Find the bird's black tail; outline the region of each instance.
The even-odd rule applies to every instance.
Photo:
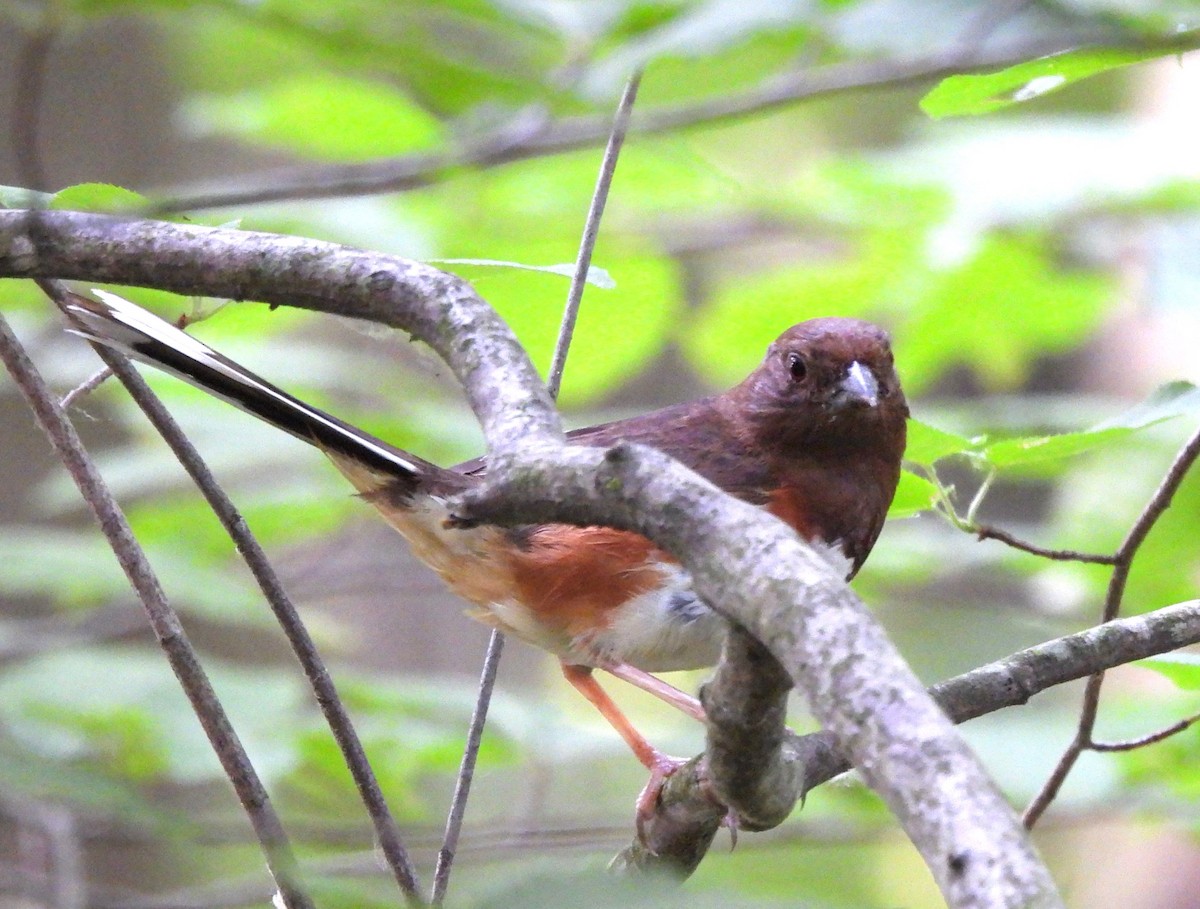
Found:
[[[429,478],[443,470],[295,398],[162,319],[115,294],[96,289],[94,300],[73,293],[67,308],[78,324],[70,331],[120,351],[170,373],[325,451],[349,477],[349,465],[366,469],[362,485],[351,477],[364,493],[387,483],[410,495]],[[376,482],[366,482],[367,475],[374,476]]]

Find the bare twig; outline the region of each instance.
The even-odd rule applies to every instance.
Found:
[[[286,834],[262,784],[248,758],[186,636],[177,614],[170,606],[155,575],[123,515],[63,411],[7,324],[0,316],[0,356],[99,523],[118,560],[145,607],[151,625],[199,719],[256,832],[270,871],[288,909],[309,909],[312,905],[300,882],[299,871]]]
[[[1200,430],[1197,430],[1184,445],[1174,459],[1167,473],[1117,551],[1118,562],[1107,592],[1102,621],[1108,621],[1116,617],[1119,611],[1129,573],[1134,557],[1155,524],[1168,509],[1175,494],[1200,454]]]
[[[1200,712],[1177,722],[1161,730],[1134,739],[1116,742],[1091,742],[1090,750],[1101,752],[1123,752],[1133,750],[1163,741],[1187,729],[1200,720]]]
[[[1102,610],[1101,622],[1111,622],[1119,613],[1130,570],[1137,553],[1153,526],[1168,508],[1175,493],[1200,454],[1200,430],[1197,430],[1178,452],[1166,475],[1117,550]],[[1081,754],[1095,746],[1093,738],[1104,674],[1100,672],[1089,677],[1084,693],[1076,733],[1041,789],[1026,808],[1023,818],[1026,828],[1032,828],[1054,800]]]
[[[641,78],[640,70],[628,79],[617,109],[587,215],[566,304],[547,379],[547,388],[552,398],[558,397],[567,356],[587,279],[600,224],[607,201],[618,158],[628,130],[631,115]]]
[[[59,400],[59,405],[64,411],[68,411],[78,399],[92,392],[106,380],[113,375],[112,370],[107,367],[103,367],[65,395]]]
[[[303,669],[371,818],[381,849],[409,905],[421,905],[415,871],[402,842],[399,829],[391,813],[348,714],[304,624],[264,551],[240,514],[184,432],[126,358],[104,345],[93,344],[93,348],[126,388],[200,490],[254,576]],[[39,283],[61,308],[71,295],[60,283],[44,280]]]
[[[974,524],[965,526],[981,540],[996,540],[1005,544],[1012,548],[1055,561],[1072,561],[1091,564],[1116,565],[1117,555],[1098,554],[1066,549],[1050,549],[1019,539],[1007,531],[988,525]]]
[[[620,100],[586,219],[576,264],[546,383],[550,398],[557,398],[600,224],[621,147],[623,143],[640,79],[640,72],[631,77]],[[469,727],[467,741],[436,866],[431,902],[438,907],[442,904],[448,886],[480,745],[504,643],[504,635],[494,628],[490,636],[476,703]]]
[[[436,907],[443,904],[455,858],[482,737],[505,641],[503,633],[494,628],[490,635],[481,675],[477,698],[469,726],[467,738],[441,846],[438,853],[430,902]]]
[[[955,528],[975,536],[980,540],[997,540],[1015,549],[1055,561],[1074,561],[1083,563],[1112,565],[1116,563],[1118,556],[1061,549],[1049,549],[1020,539],[1009,532],[993,526],[977,523],[976,516],[995,477],[994,471],[989,472],[980,488],[973,497],[965,516],[958,513],[952,498],[953,488],[942,483],[935,468],[929,466],[921,468],[921,472],[934,487],[938,509]]]

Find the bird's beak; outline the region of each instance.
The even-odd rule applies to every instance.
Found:
[[[879,400],[879,388],[877,379],[869,368],[856,361],[848,369],[846,374],[837,386],[830,400],[833,407],[838,410],[857,405],[876,406]]]

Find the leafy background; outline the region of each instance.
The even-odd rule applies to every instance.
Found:
[[[639,113],[736,97],[805,66],[943,64],[949,79],[904,80],[631,139],[621,160],[564,386],[563,403],[577,425],[682,399],[739,380],[782,326],[819,313],[864,316],[889,326],[916,417],[908,473],[891,522],[857,585],[929,682],[1095,621],[1106,574],[978,542],[932,512],[934,469],[961,513],[990,476],[978,517],[1053,546],[1107,550],[1117,544],[1197,418],[1196,393],[1180,380],[1198,381],[1195,243],[1200,236],[1195,57],[1182,56],[1195,7],[1121,1],[993,4],[880,0],[553,3],[549,0],[162,2],[13,3],[0,13],[10,106],[22,37],[53,25],[41,147],[51,205],[108,210],[257,181],[268,168],[363,163],[389,156],[455,155],[505,128],[530,136],[548,119],[608,115],[629,70],[646,65]],[[264,882],[248,830],[113,561],[5,383],[0,457],[0,882],[34,866],[65,837],[83,851],[93,906],[133,905],[134,892],[179,892],[198,902],[262,900]],[[556,679],[553,662],[517,643],[509,651],[452,892],[452,905],[737,903],[875,907],[940,905],[931,880],[872,795],[852,780],[818,789],[785,828],[712,853],[681,896],[651,888],[629,894],[592,875],[625,839],[641,769]],[[280,564],[334,670],[391,801],[427,869],[461,748],[483,637],[313,452],[164,377],[151,376]],[[267,778],[325,906],[395,905],[349,781],[258,595],[180,472],[114,388],[78,404],[79,421],[195,638],[256,764]],[[446,263],[500,309],[543,369],[548,362],[567,282],[549,269],[572,261],[600,155],[596,146],[489,167],[443,164],[410,191],[193,210],[189,220],[320,237]],[[298,313],[127,290],[165,315],[192,314],[206,340],[304,397],[421,454],[447,463],[477,454],[482,440],[442,367],[401,337]],[[1200,739],[1194,730],[1150,749],[1084,760],[1037,835],[1074,907],[1192,905]],[[1072,732],[1079,692],[1067,689],[970,725],[967,733],[1017,804],[1035,792]],[[1200,481],[1188,480],[1136,563],[1126,603],[1139,612],[1198,596]],[[1141,735],[1196,710],[1196,668],[1181,661],[1114,673],[1100,724],[1105,737]],[[31,284],[0,281],[0,304],[63,392],[95,371],[93,355],[61,330]],[[1030,59],[1054,36],[1066,43],[1150,41],[1151,51],[1087,51],[950,76],[965,53],[1025,48]],[[635,694],[615,691],[656,741],[681,754],[700,749],[700,730]],[[11,158],[0,160],[0,184],[26,184]]]

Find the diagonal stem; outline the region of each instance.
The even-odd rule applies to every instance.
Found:
[[[169,604],[157,578],[119,508],[63,410],[2,316],[0,316],[0,358],[4,363],[94,515],[128,579],[141,600],[155,634],[194,711],[250,819],[283,902],[290,909],[309,909],[313,906],[300,881],[299,870],[287,836],[265,790],[225,712],[184,631],[178,615]]]
[[[503,633],[494,629],[490,636],[481,674],[477,699],[468,729],[467,739],[441,847],[438,854],[430,903],[439,908],[444,901],[457,848],[491,699],[505,642]]]
[[[564,369],[587,279],[600,224],[608,198],[618,158],[628,130],[632,110],[641,80],[641,70],[630,76],[619,102],[585,223],[570,288],[547,379],[547,387],[552,398],[557,399]]]
[[[620,99],[587,216],[570,288],[546,384],[551,398],[557,398],[599,228],[621,148],[626,135],[641,76],[639,70],[629,80]],[[504,643],[504,635],[497,629],[492,631],[485,657],[476,704],[468,730],[467,741],[449,812],[442,846],[438,854],[431,903],[441,906],[447,890],[463,822],[481,741]]]
[[[1197,429],[1176,455],[1166,475],[1134,523],[1114,555],[1113,566],[1102,610],[1102,623],[1112,622],[1119,614],[1133,560],[1153,527],[1169,507],[1176,492],[1200,454],[1200,429]],[[1042,787],[1026,809],[1022,820],[1027,828],[1032,828],[1057,796],[1064,782],[1082,753],[1095,747],[1093,738],[1104,677],[1103,671],[1089,676],[1085,688],[1081,711],[1075,735]]]
[[[239,512],[181,428],[125,357],[105,346],[93,344],[93,348],[126,389],[194,481],[250,569],[300,663],[360,793],[373,824],[382,851],[409,905],[421,905],[416,874],[364,749],[331,678],[295,606],[263,550]],[[61,307],[69,293],[60,282],[44,281],[37,282]]]

